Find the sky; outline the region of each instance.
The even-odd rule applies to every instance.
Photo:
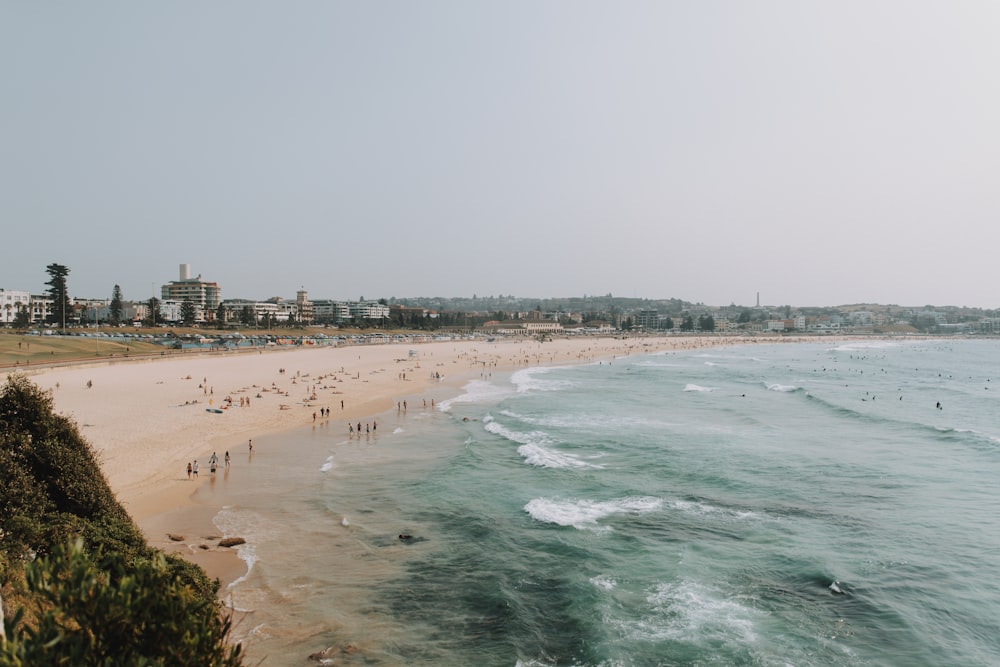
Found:
[[[293,297],[303,287],[313,299],[496,295],[563,297],[599,294],[727,305],[780,304],[815,306],[863,303],[1000,307],[997,272],[1000,241],[1000,2],[963,0],[559,1],[383,1],[33,2],[11,0],[0,7],[0,288],[43,292],[48,263],[66,264],[71,296],[107,298],[117,283],[127,299],[147,299],[189,263],[193,274],[220,284],[223,298]]]

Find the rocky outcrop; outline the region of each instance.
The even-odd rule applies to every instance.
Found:
[[[352,643],[348,643],[340,647],[331,646],[327,648],[309,655],[308,658],[318,662],[322,665],[329,665],[333,664],[336,657],[343,655],[352,655],[359,652],[361,648],[356,644]]]
[[[218,546],[223,547],[232,547],[247,543],[245,539],[241,537],[228,537],[230,538],[225,538],[219,541]]]

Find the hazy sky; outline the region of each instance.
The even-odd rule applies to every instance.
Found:
[[[0,6],[0,287],[43,292],[49,262],[66,264],[72,296],[105,297],[120,283],[126,298],[143,299],[177,276],[180,262],[221,285],[224,298],[292,297],[303,286],[313,298],[498,295],[551,297],[593,294],[684,299],[718,305],[753,303],[823,305],[863,302],[1000,306],[1000,3],[949,1],[689,1],[317,2],[9,2]]]

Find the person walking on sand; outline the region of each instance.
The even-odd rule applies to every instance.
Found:
[[[192,467],[193,476],[196,478],[198,477],[198,464],[197,460],[194,460]]]
[[[187,467],[187,473],[188,479],[191,479],[192,475],[192,466],[191,462],[188,462]]]
[[[226,469],[230,467],[230,455],[227,449],[224,456],[225,465]]]

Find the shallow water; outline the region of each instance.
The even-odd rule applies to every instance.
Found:
[[[1000,342],[917,341],[751,346],[635,357],[581,367],[537,368],[469,383],[464,395],[428,408],[415,396],[408,412],[380,415],[376,435],[348,436],[346,423],[335,422],[255,442],[254,459],[236,454],[229,481],[204,486],[200,500],[226,506],[215,519],[221,530],[249,539],[240,551],[251,571],[229,589],[235,607],[248,611],[237,629],[254,658],[268,665],[302,665],[313,650],[352,645],[338,665],[990,665],[1000,663],[996,626],[1000,586],[992,575],[1000,563],[997,475],[1000,471],[1000,421],[993,379]]]

